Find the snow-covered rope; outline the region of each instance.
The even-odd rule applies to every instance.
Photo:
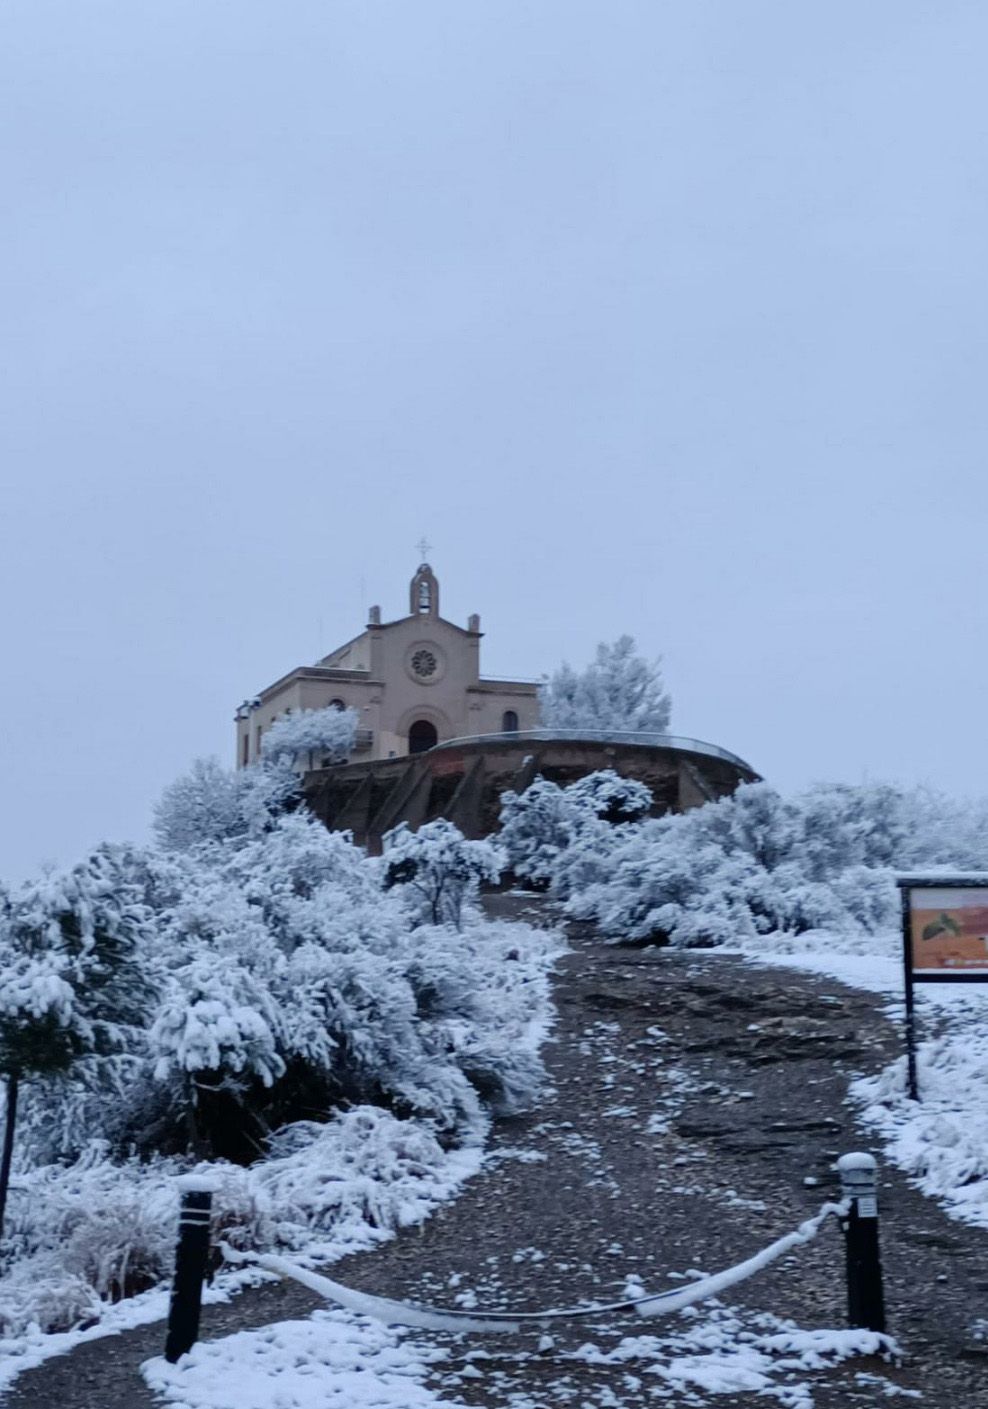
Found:
[[[220,1249],[227,1260],[234,1263],[251,1262],[264,1269],[292,1279],[329,1300],[354,1311],[389,1324],[405,1325],[428,1329],[509,1333],[520,1331],[525,1324],[590,1318],[613,1312],[636,1312],[639,1316],[648,1317],[671,1313],[709,1298],[761,1271],[793,1248],[812,1240],[829,1217],[846,1215],[849,1203],[824,1203],[817,1214],[743,1262],[674,1290],[585,1307],[555,1308],[528,1312],[472,1311],[424,1306],[392,1300],[359,1291],[296,1265],[276,1255],[243,1253],[221,1242]]]

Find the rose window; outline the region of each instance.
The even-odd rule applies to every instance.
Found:
[[[432,651],[425,649],[419,649],[411,656],[411,664],[414,674],[423,679],[431,676],[436,672],[438,663],[436,657]]]

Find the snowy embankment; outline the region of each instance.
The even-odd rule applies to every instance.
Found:
[[[373,1247],[400,1229],[423,1220],[481,1166],[487,1119],[479,1115],[456,1149],[445,1149],[425,1121],[399,1119],[375,1107],[363,1105],[323,1125],[289,1127],[272,1157],[247,1169],[218,1163],[193,1166],[219,1179],[214,1201],[219,1234],[244,1246],[290,1249],[299,1263],[326,1262]],[[177,1207],[176,1176],[190,1168],[187,1162],[162,1160],[152,1165],[115,1165],[104,1159],[66,1170],[39,1170],[24,1184],[35,1218],[49,1223],[46,1247],[16,1266],[0,1286],[0,1316],[18,1332],[0,1337],[0,1389],[25,1369],[80,1343],[158,1320],[166,1314],[168,1291],[164,1283],[111,1306],[94,1290],[100,1260],[145,1258],[160,1275],[173,1256]],[[252,1269],[221,1272],[205,1295],[206,1303],[224,1301],[242,1287],[266,1278]],[[55,1316],[77,1324],[66,1332],[45,1334],[38,1325]]]
[[[270,1156],[246,1168],[223,1162],[191,1162],[181,1158],[114,1163],[98,1143],[68,1168],[52,1165],[27,1171],[17,1179],[11,1193],[10,1243],[25,1248],[0,1285],[0,1389],[25,1369],[77,1344],[162,1318],[168,1309],[166,1280],[173,1255],[177,1213],[176,1176],[191,1169],[212,1174],[220,1183],[214,1201],[216,1235],[239,1247],[286,1251],[300,1264],[324,1263],[373,1247],[402,1228],[421,1222],[481,1167],[489,1118],[479,1105],[460,1121],[454,1143],[427,1118],[400,1118],[378,1107],[362,1104],[323,1123],[295,1122],[272,1139]],[[487,949],[509,959],[528,995],[528,1006],[503,1016],[517,1050],[535,1060],[550,1027],[547,973],[561,946],[554,934],[516,923],[478,925]],[[224,1301],[243,1286],[269,1276],[251,1269],[220,1272],[205,1301]],[[119,1287],[133,1284],[142,1273],[147,1291],[112,1304]],[[67,1323],[68,1331],[45,1334],[41,1326]]]
[[[920,1039],[917,1052],[919,1103],[909,1100],[906,1089],[906,1058],[904,1054],[882,1072],[853,1081],[849,1092],[863,1121],[880,1135],[886,1157],[910,1175],[925,1194],[941,1201],[950,1216],[988,1229],[988,1108],[984,1099],[988,1080],[988,986],[927,984],[916,986],[916,1011]],[[904,1009],[901,937],[896,933],[868,937],[871,953],[860,953],[861,943],[835,933],[792,938],[780,936],[740,949],[748,959],[832,977],[842,982],[889,998],[888,1016],[901,1027]]]

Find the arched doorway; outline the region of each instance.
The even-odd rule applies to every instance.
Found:
[[[410,725],[408,737],[410,754],[416,754],[429,750],[438,743],[438,734],[435,725],[426,719],[418,719]]]

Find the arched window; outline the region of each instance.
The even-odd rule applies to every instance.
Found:
[[[421,613],[429,613],[431,605],[431,585],[429,579],[424,576],[420,579],[418,593],[418,611]]]
[[[438,734],[435,726],[428,720],[421,719],[413,722],[409,730],[409,753],[414,754],[426,751],[435,746],[438,741]]]
[[[326,707],[341,711],[345,710],[347,706],[343,700],[339,698],[333,698]]]
[[[506,710],[503,715],[502,720],[502,732],[509,733],[513,733],[518,731],[519,721],[517,713],[513,710]]]

